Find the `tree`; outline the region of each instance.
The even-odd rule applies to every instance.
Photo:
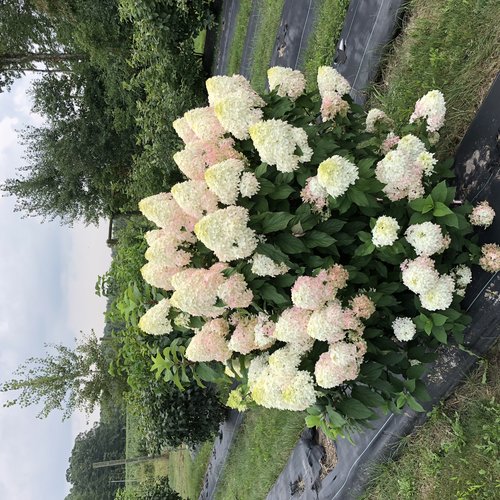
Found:
[[[114,499],[115,493],[119,487],[119,483],[113,483],[109,481],[116,477],[117,467],[96,469],[92,467],[95,462],[118,459],[124,457],[126,436],[125,429],[125,420],[122,413],[116,413],[113,419],[108,422],[95,423],[91,429],[77,435],[69,461],[69,466],[66,472],[66,479],[72,486],[65,500],[109,500]],[[123,467],[119,467],[122,478],[124,473]]]
[[[14,372],[14,378],[0,385],[0,392],[21,391],[15,398],[5,403],[5,407],[17,405],[24,407],[40,403],[44,406],[37,417],[44,418],[54,410],[63,410],[63,419],[70,416],[75,409],[79,409],[90,414],[102,398],[119,392],[119,382],[110,375],[108,371],[111,354],[93,332],[79,341],[74,349],[58,344],[46,344],[46,347],[52,347],[55,352],[47,352],[45,357],[31,357]]]

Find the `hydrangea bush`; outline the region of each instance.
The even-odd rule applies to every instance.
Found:
[[[375,408],[397,412],[406,405],[421,411],[420,402],[428,397],[420,378],[439,345],[453,340],[461,344],[468,319],[459,306],[472,277],[469,265],[476,262],[492,273],[500,268],[499,247],[492,243],[479,249],[471,224],[487,227],[495,214],[485,201],[474,208],[468,202],[456,200],[450,161],[439,163],[433,151],[445,116],[445,100],[438,90],[421,97],[405,129],[395,132],[392,120],[377,108],[366,113],[349,98],[350,84],[330,66],[318,70],[319,94],[304,94],[305,80],[301,73],[284,67],[269,70],[271,93],[258,95],[243,76],[216,76],[206,81],[209,106],[188,112],[172,124],[186,146],[173,157],[186,179],[166,192],[141,200],[140,211],[159,228],[147,234],[147,263],[141,271],[146,282],[163,290],[163,299],[143,317],[138,325],[149,335],[171,335],[175,341],[155,357],[153,370],[180,387],[189,380],[233,384],[227,404],[242,411],[254,403],[270,408],[308,412],[307,425],[320,427],[331,437],[376,416]]]

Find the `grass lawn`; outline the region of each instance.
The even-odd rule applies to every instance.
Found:
[[[229,52],[227,75],[238,74],[240,69],[247,30],[248,25],[252,8],[252,0],[241,0],[240,6],[236,20],[234,33]]]
[[[304,414],[300,412],[291,412],[256,408],[249,411],[233,444],[216,493],[217,500],[261,500],[265,498],[289,458],[291,450],[296,443],[304,427]]]
[[[194,40],[194,49],[195,53],[197,53],[201,54],[204,52],[206,36],[206,30],[202,30]]]
[[[447,104],[447,118],[439,148],[444,155],[452,155],[486,92],[500,68],[500,2],[496,0],[476,0],[472,1],[450,0],[412,0],[409,5],[410,16],[401,36],[395,41],[387,57],[382,83],[371,93],[371,105],[384,108],[399,125],[407,122],[417,98],[432,89],[439,89],[444,93]]]
[[[210,441],[203,444],[200,449],[194,460],[192,460],[188,449],[181,449],[169,452],[167,470],[170,486],[180,494],[183,499],[196,500],[198,499],[213,446],[213,442]]]
[[[399,459],[380,466],[374,472],[376,478],[373,485],[365,494],[364,500],[411,499],[440,500],[465,499],[488,499],[499,498],[500,486],[500,365],[500,351],[498,345],[475,373],[443,404],[434,411],[429,421],[416,432],[402,443],[402,454]]]
[[[253,43],[251,73],[251,82],[254,88],[259,92],[265,91],[267,79],[267,73],[277,35],[283,7],[284,0],[260,0],[259,13],[259,19]]]
[[[335,53],[335,49],[342,29],[347,8],[349,4],[349,0],[320,0],[317,12],[315,23],[308,44],[304,60],[304,72],[307,82],[307,90],[310,91],[317,88],[317,82],[316,80],[318,67],[325,65],[331,66]]]

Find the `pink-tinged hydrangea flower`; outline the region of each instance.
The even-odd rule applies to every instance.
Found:
[[[307,351],[312,347],[313,339],[307,334],[307,327],[311,313],[310,311],[296,307],[292,307],[284,310],[276,323],[275,336],[278,340],[292,344],[296,349],[298,351]]]
[[[189,144],[199,139],[189,125],[186,119],[183,117],[175,120],[172,125],[178,136],[182,139],[185,144]]]
[[[441,275],[433,287],[420,295],[422,307],[430,311],[443,310],[447,309],[451,304],[453,300],[453,293],[455,289],[455,284],[452,276],[448,275]]]
[[[322,97],[322,101],[320,111],[323,122],[334,119],[338,115],[345,117],[347,115],[349,108],[349,103],[343,99],[341,95],[336,92],[327,91],[323,93]]]
[[[381,146],[381,150],[382,154],[386,155],[391,149],[399,143],[400,137],[394,134],[394,132],[389,132],[383,142]]]
[[[396,219],[392,217],[386,216],[380,216],[376,221],[375,225],[372,230],[372,240],[373,244],[377,247],[392,245],[398,238],[398,232],[400,227]]]
[[[231,356],[231,352],[228,347],[225,337],[229,331],[229,326],[226,320],[219,318],[208,322],[195,334],[187,348],[185,355],[188,360],[195,362],[206,362],[213,361],[226,362]]]
[[[320,184],[317,176],[314,176],[307,179],[305,187],[301,191],[300,195],[304,203],[309,203],[313,212],[318,213],[322,213],[327,208],[328,204],[328,194],[325,188]]]
[[[217,210],[218,202],[217,196],[209,190],[207,185],[204,181],[190,180],[176,184],[172,187],[171,192],[175,200],[186,213],[197,219],[199,219],[204,216]]]
[[[359,317],[355,314],[353,310],[349,309],[344,309],[342,318],[344,331],[345,330],[349,331],[354,332],[359,335],[364,331],[364,326]]]
[[[317,78],[318,88],[321,96],[328,92],[335,92],[342,96],[349,93],[351,89],[349,82],[336,70],[329,66],[322,66],[318,68]]]
[[[361,294],[354,297],[351,301],[351,309],[355,316],[362,319],[366,319],[370,318],[375,311],[375,305],[371,299],[367,295]]]
[[[248,287],[243,275],[239,273],[234,273],[221,284],[218,289],[218,295],[229,308],[245,308],[249,306],[253,299],[253,293]]]
[[[416,326],[410,318],[406,317],[397,317],[392,324],[393,331],[395,335],[398,340],[404,342],[412,340],[416,334]]]
[[[389,126],[393,126],[393,121],[382,111],[376,108],[372,108],[367,114],[366,121],[366,131],[370,133],[376,133],[376,127],[377,123],[383,123]]]
[[[489,204],[487,201],[483,201],[475,207],[470,215],[470,220],[471,224],[477,226],[481,226],[485,228],[489,227],[492,223],[495,215],[495,211]]]
[[[375,171],[376,179],[385,184],[383,191],[392,202],[407,197],[411,200],[416,199],[424,195],[424,190],[422,180],[423,175],[431,175],[436,161],[432,153],[426,152],[425,145],[416,136],[409,134],[400,139],[395,150],[390,150],[382,160],[378,162]]]
[[[344,288],[346,286],[349,275],[348,271],[340,264],[336,264],[325,270],[321,270],[317,277],[326,281],[327,280],[336,290]]]
[[[445,242],[441,227],[437,224],[429,222],[425,222],[420,224],[415,224],[408,227],[405,234],[406,239],[414,249],[417,255],[430,256],[442,250]]]
[[[172,276],[179,272],[180,269],[174,267],[166,266],[160,263],[148,262],[141,269],[142,276],[145,281],[152,286],[168,291],[173,290],[173,286],[171,282]]]
[[[276,323],[270,319],[268,315],[264,313],[259,313],[257,317],[257,321],[254,330],[255,342],[259,349],[263,350],[267,349],[273,345],[275,341],[275,333]]]
[[[500,247],[495,244],[486,244],[481,247],[482,256],[479,261],[479,265],[487,272],[496,272],[500,271]]]
[[[215,264],[209,269],[197,269],[191,268],[180,271],[171,278],[171,283],[175,290],[171,298],[171,304],[175,307],[193,316],[200,316],[215,317],[219,316],[224,312],[224,308],[215,306],[218,295],[218,290],[225,280],[220,264]]]
[[[287,273],[289,269],[284,263],[276,263],[269,257],[262,254],[254,254],[252,261],[252,265],[251,272],[259,276],[269,276],[273,277]]]
[[[194,180],[204,180],[205,171],[208,167],[229,159],[241,159],[242,155],[234,149],[234,140],[231,138],[222,138],[215,141],[202,141],[198,140],[188,144],[183,150],[175,153],[172,157],[182,173],[188,178]]]
[[[235,327],[228,344],[229,349],[232,351],[238,352],[245,355],[258,348],[258,346],[255,342],[254,330],[257,323],[257,319],[256,316],[245,316],[241,314],[232,314],[230,322],[235,325]]]
[[[339,341],[343,339],[345,335],[343,324],[343,311],[340,302],[336,300],[329,302],[326,306],[312,312],[307,327],[307,333],[313,338],[318,340],[327,341],[331,343]]]
[[[321,387],[326,388],[331,388],[336,387],[347,381],[357,379],[362,358],[354,344],[343,342],[336,342],[330,346],[329,351],[321,355],[315,367],[315,376],[317,384]]]
[[[287,96],[291,98],[289,99],[295,100],[304,93],[306,82],[304,75],[300,71],[285,67],[276,66],[268,69],[267,73],[269,84],[269,89],[272,90],[277,89],[277,94],[282,97]]]
[[[320,308],[329,300],[334,298],[335,291],[328,280],[321,279],[325,276],[318,277],[300,276],[296,280],[291,290],[291,296],[294,306],[304,309],[314,310]]]
[[[412,260],[407,260],[403,262],[401,266],[403,282],[410,290],[417,294],[422,294],[432,289],[436,284],[439,278],[439,274],[435,268],[434,261],[428,257],[422,256]]]
[[[202,107],[193,109],[185,113],[184,116],[190,128],[200,140],[209,141],[216,140],[224,134],[224,130],[220,124],[216,116],[212,107]]]
[[[148,261],[157,263],[158,264],[171,267],[183,267],[188,265],[191,259],[191,254],[184,250],[178,248],[181,242],[176,241],[175,239],[165,235],[164,237],[158,238],[153,241],[147,250],[145,256]]]
[[[321,163],[318,168],[318,180],[320,185],[327,191],[329,195],[335,198],[342,195],[346,192],[350,185],[353,185],[359,177],[358,167],[354,164],[342,156],[334,155]]]
[[[152,335],[162,335],[170,333],[172,330],[172,326],[168,316],[170,309],[170,304],[169,300],[165,298],[147,311],[140,319],[138,325],[141,330]]]
[[[244,172],[241,177],[240,186],[239,185],[240,192],[242,196],[250,198],[257,194],[260,188],[260,184],[257,178],[254,173],[248,172]]]
[[[246,225],[249,219],[249,214],[246,208],[239,206],[231,206],[224,209],[220,209],[202,218],[195,226],[195,233],[199,240],[208,248],[213,251],[219,260],[223,262],[246,258],[252,254],[257,246],[257,239],[253,230]]]
[[[423,118],[427,121],[427,132],[437,132],[444,124],[444,119],[446,111],[446,106],[443,94],[437,90],[432,90],[425,95],[416,102],[415,109],[410,118],[409,123],[412,123],[418,119]]]
[[[299,163],[304,163],[310,161],[313,152],[308,144],[306,132],[301,128],[292,126],[284,120],[270,119],[271,120],[260,121],[249,127],[250,136],[257,151],[258,151],[261,161],[276,166],[277,170],[284,172],[291,172],[295,170],[299,167]],[[299,148],[300,153],[296,154]]]
[[[205,180],[210,190],[217,196],[221,203],[228,205],[235,205],[239,194],[239,188],[241,176],[245,166],[242,160],[230,159],[214,165],[208,168],[205,173]]]
[[[195,219],[187,214],[182,209],[174,199],[171,193],[161,193],[142,199],[139,203],[139,209],[144,216],[159,227],[168,231],[172,234],[182,230],[192,231],[194,227]]]

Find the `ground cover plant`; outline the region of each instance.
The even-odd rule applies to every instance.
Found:
[[[213,77],[207,81],[210,107],[194,109],[173,124],[187,146],[173,158],[188,180],[175,185],[170,193],[163,193],[141,200],[140,211],[160,228],[145,235],[149,247],[142,273],[146,281],[162,290],[163,298],[141,318],[138,325],[146,334],[165,340],[169,345],[155,355],[153,369],[164,379],[180,387],[195,379],[198,383],[239,384],[229,395],[228,405],[241,410],[254,405],[309,413],[306,424],[320,427],[331,438],[375,417],[374,408],[397,412],[407,404],[418,411],[427,395],[420,377],[438,345],[452,339],[460,343],[469,320],[459,306],[472,273],[467,265],[476,262],[491,273],[499,269],[499,247],[493,244],[477,247],[471,224],[487,227],[495,214],[486,202],[474,207],[455,198],[455,189],[444,180],[453,177],[449,162],[437,162],[432,150],[444,121],[445,103],[440,91],[432,91],[419,99],[400,137],[395,135],[391,119],[378,109],[367,114],[348,97],[349,83],[331,67],[321,67],[318,72],[319,101],[304,93],[305,79],[300,72],[278,67],[269,70],[270,94],[259,96],[243,77]]]
[[[240,70],[247,31],[249,21],[252,10],[252,0],[241,0],[235,24],[234,33],[229,50],[229,56],[228,65],[226,73],[229,75],[238,74]]]
[[[221,479],[217,487],[215,498],[219,500],[229,500],[237,498],[265,498],[290,456],[290,451],[296,443],[304,427],[304,415],[299,412],[284,412],[273,409],[255,408],[247,414],[231,448]]]
[[[434,88],[438,88],[447,96],[447,121],[441,132],[442,138],[438,153],[443,156],[453,155],[456,147],[496,75],[500,70],[500,60],[498,56],[498,47],[500,43],[500,27],[497,21],[500,15],[500,4],[494,0],[483,0],[471,3],[445,0],[412,0],[408,5],[408,14],[405,28],[393,45],[388,55],[381,83],[374,88],[370,98],[372,106],[380,106],[399,124],[403,124],[412,109],[415,95],[421,95]]]
[[[266,80],[266,73],[270,63],[282,13],[284,0],[260,0],[258,24],[253,42],[252,53],[251,78],[251,82],[254,88],[261,92],[265,90]]]
[[[500,443],[500,407],[499,403],[500,391],[499,350],[497,345],[487,358],[481,362],[474,374],[446,401],[432,412],[430,420],[403,442],[399,451],[402,456],[372,470],[373,481],[363,498],[373,500],[392,498],[405,499],[423,498],[431,500],[444,499],[482,499],[495,498],[498,494],[500,471],[499,449]]]
[[[322,0],[317,7],[315,22],[313,28],[310,38],[307,43],[307,49],[304,58],[304,72],[308,86],[308,90],[314,90],[316,87],[316,80],[315,76],[319,67],[332,64],[335,54],[336,47],[341,33],[347,8],[349,4],[349,0]]]

